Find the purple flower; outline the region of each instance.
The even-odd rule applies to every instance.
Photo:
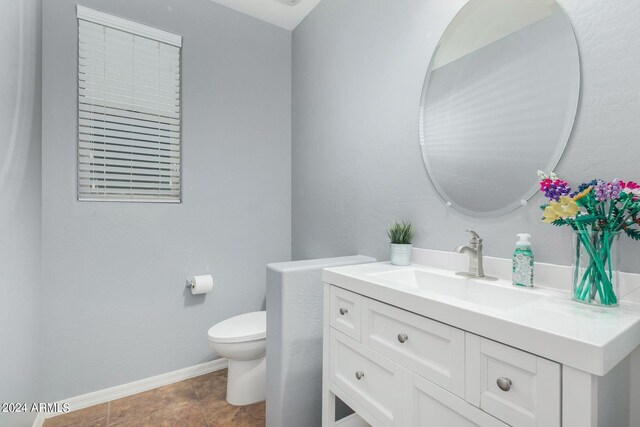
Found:
[[[608,189],[606,183],[603,181],[599,180],[594,188],[594,192],[596,200],[600,202],[605,201],[607,200],[608,196]]]
[[[612,182],[607,185],[608,195],[611,200],[615,200],[619,199],[620,195],[620,191],[621,192],[623,188],[622,184],[619,179],[615,178]]]
[[[551,180],[547,180],[541,183],[541,188],[545,193],[545,197],[551,200],[558,201],[561,196],[566,196],[570,194],[571,190],[568,186],[567,182],[557,179],[552,181]]]

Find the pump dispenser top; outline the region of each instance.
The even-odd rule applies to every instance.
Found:
[[[531,240],[531,234],[523,233],[519,234],[517,234],[518,241],[516,242],[516,246],[519,247],[530,247],[531,245],[530,238]]]

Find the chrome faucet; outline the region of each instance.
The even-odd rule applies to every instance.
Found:
[[[469,256],[470,260],[469,269],[468,273],[456,273],[458,274],[473,277],[484,277],[482,247],[482,239],[475,231],[469,230],[465,230],[473,235],[472,236],[468,245],[463,245],[456,248],[454,252],[463,253]]]

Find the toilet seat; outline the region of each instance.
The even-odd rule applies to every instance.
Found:
[[[266,311],[259,311],[257,312],[252,312],[236,316],[225,320],[211,327],[208,331],[208,335],[209,341],[217,343],[237,343],[265,339],[266,337]]]

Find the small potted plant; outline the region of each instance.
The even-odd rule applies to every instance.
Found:
[[[411,264],[411,256],[413,243],[413,239],[415,235],[415,230],[412,224],[404,221],[400,222],[396,221],[394,224],[390,225],[387,231],[390,240],[391,252],[391,264],[405,266]]]

